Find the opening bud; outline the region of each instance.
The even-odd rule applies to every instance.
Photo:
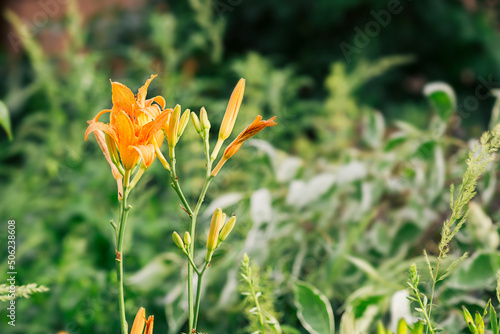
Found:
[[[145,310],[142,306],[137,313],[132,326],[130,334],[152,334],[154,318],[153,316],[149,316],[148,320],[146,322],[145,314]]]

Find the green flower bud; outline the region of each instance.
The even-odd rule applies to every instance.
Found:
[[[236,222],[236,216],[233,215],[226,223],[220,232],[219,235],[217,247],[226,239],[234,227]]]
[[[192,112],[191,111],[190,117],[191,115],[191,120],[195,128],[198,133],[201,133],[202,129],[200,121],[196,113]]]
[[[184,241],[187,247],[189,247],[189,246],[191,243],[191,238],[190,233],[186,231],[184,235]]]
[[[180,236],[177,232],[173,232],[172,237],[174,242],[179,248],[180,249],[184,252],[185,252],[184,244]]]

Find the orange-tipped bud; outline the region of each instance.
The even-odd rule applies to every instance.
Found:
[[[244,141],[249,139],[261,131],[265,128],[269,126],[273,126],[277,124],[274,120],[276,116],[273,117],[268,120],[262,121],[262,116],[258,115],[255,119],[247,128],[245,128],[231,144],[229,144],[225,151],[223,156],[217,165],[214,169],[211,174],[214,178],[228,159],[230,159],[241,147]]]
[[[189,247],[189,246],[191,243],[191,237],[189,232],[187,230],[184,235],[184,241],[187,247]]]
[[[219,234],[222,226],[222,222],[223,214],[221,209],[217,208],[214,213],[212,217],[209,233],[207,241],[207,249],[206,262],[210,262],[213,252],[216,248]]]
[[[146,322],[146,327],[144,333],[145,334],[152,334],[153,332],[154,316],[150,315],[152,316],[149,316],[147,321]]]
[[[191,120],[195,128],[198,133],[201,133],[202,129],[200,121],[196,113],[192,112],[191,113]]]
[[[190,109],[186,109],[184,113],[182,115],[179,122],[179,125],[177,137],[180,138],[182,135],[188,123],[190,115]]]
[[[134,321],[133,324],[130,334],[143,334],[144,328],[146,322],[145,315],[145,310],[142,306],[137,313]]]
[[[227,106],[225,114],[223,118],[219,132],[219,139],[223,140],[227,139],[230,135],[233,129],[243,98],[245,86],[245,79],[241,78],[235,87],[232,93]]]
[[[170,150],[176,146],[178,140],[178,136],[180,117],[181,107],[180,105],[176,105],[173,112],[171,114],[169,120],[169,124],[167,134],[167,139]]]
[[[221,125],[219,132],[219,136],[217,142],[211,155],[211,160],[214,161],[217,157],[221,147],[222,147],[223,143],[230,135],[233,129],[243,97],[245,85],[245,80],[241,78],[232,93],[223,119]]]
[[[234,227],[236,222],[236,216],[233,215],[226,223],[222,229],[219,234],[218,240],[217,247],[226,239]]]
[[[173,232],[172,237],[174,242],[178,247],[180,249],[184,252],[185,252],[185,249],[184,244],[181,237],[180,236],[177,232]]]

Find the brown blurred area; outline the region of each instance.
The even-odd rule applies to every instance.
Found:
[[[2,14],[0,19],[1,47],[8,53],[12,55],[18,52],[20,45],[20,38],[5,18],[6,11],[10,10],[20,17],[23,22],[29,27],[30,31],[41,43],[46,53],[56,53],[64,47],[67,41],[67,34],[58,24],[64,18],[70,0],[5,0],[0,2],[0,10]],[[144,6],[146,0],[108,0],[104,1],[92,0],[76,0],[80,14],[84,24],[93,19],[97,14],[101,15],[106,12],[111,12],[118,9],[128,11],[133,11]]]

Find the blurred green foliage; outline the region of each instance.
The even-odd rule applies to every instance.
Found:
[[[425,265],[422,248],[436,255],[440,229],[449,211],[448,185],[461,179],[471,139],[487,125],[492,107],[492,125],[498,121],[500,107],[492,104],[496,93],[478,101],[478,109],[464,109],[465,96],[473,96],[482,78],[498,77],[500,54],[493,25],[495,12],[481,1],[476,10],[465,9],[460,2],[402,1],[404,9],[348,64],[338,45],[343,41],[353,45],[356,31],[375,19],[369,11],[386,9],[388,1],[277,1],[269,2],[241,1],[235,7],[224,1],[195,0],[171,3],[154,2],[135,13],[119,13],[83,24],[76,3],[71,1],[64,21],[53,24],[68,33],[68,46],[61,52],[46,54],[35,37],[23,38],[25,52],[2,69],[2,102],[12,119],[13,142],[2,134],[0,149],[0,217],[17,220],[19,284],[39,283],[51,289],[18,303],[19,322],[10,332],[34,334],[65,330],[71,333],[113,333],[119,328],[115,287],[113,230],[107,222],[118,215],[114,181],[95,141],[83,142],[86,121],[111,104],[110,77],[136,90],[153,72],[160,76],[150,86],[151,95],[164,95],[170,108],[178,103],[193,110],[206,106],[215,134],[232,88],[240,77],[246,78],[247,86],[235,133],[244,128],[258,113],[266,117],[276,115],[279,125],[259,135],[215,179],[201,217],[198,243],[204,243],[212,210],[218,206],[239,216],[231,241],[222,246],[207,275],[200,322],[206,333],[245,333],[253,317],[239,292],[246,283],[241,281],[239,264],[246,251],[262,273],[264,299],[271,302],[283,333],[305,333],[294,292],[297,279],[316,289],[330,301],[338,331],[355,326],[359,333],[376,333],[380,320],[388,326],[405,317],[394,310],[396,292],[405,289],[409,264]],[[186,327],[185,261],[171,240],[172,231],[185,231],[188,223],[161,165],[155,162],[130,199],[133,208],[126,238],[126,307],[129,318],[143,305],[155,318],[155,333],[178,333]],[[478,196],[470,206],[470,223],[457,236],[447,261],[452,262],[466,250],[472,253],[448,280],[438,285],[435,318],[449,334],[466,331],[460,307],[483,309],[494,291],[495,275],[500,265],[498,228],[499,210],[496,162],[478,184]],[[204,157],[196,132],[190,125],[179,144],[177,159],[185,193],[192,199],[202,184]],[[421,81],[444,80],[457,87],[457,113],[443,113],[423,97]],[[9,11],[6,16],[19,34],[26,36],[22,21]],[[6,272],[6,262],[1,262],[0,271]],[[2,229],[0,236],[5,241],[7,230]]]

